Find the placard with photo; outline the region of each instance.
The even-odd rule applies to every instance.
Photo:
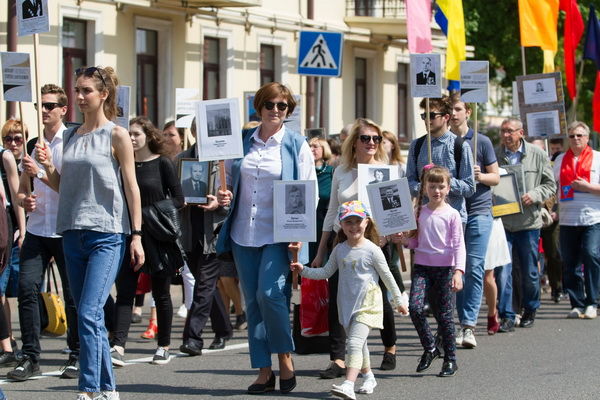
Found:
[[[407,178],[401,178],[380,183],[371,184],[367,186],[367,191],[371,206],[371,213],[376,223],[381,235],[388,235],[411,230],[416,229],[416,222]]]
[[[48,0],[15,0],[16,4],[18,27],[18,36],[24,36],[48,32],[50,31],[49,17],[48,4]]]
[[[399,178],[399,170],[398,166],[379,164],[358,164],[358,200],[364,203],[367,210],[370,210],[370,204],[369,197],[367,193],[367,185],[390,181]]]
[[[410,54],[411,96],[417,97],[442,98],[442,86],[441,59],[439,54]]]
[[[179,177],[186,204],[208,204],[208,196],[212,191],[210,179],[210,173],[212,169],[212,163],[191,158],[187,159],[179,159]]]
[[[227,99],[222,99],[196,102],[196,106],[197,144],[197,153],[199,161],[208,161],[234,159],[243,157],[242,133],[239,116],[239,103],[237,98],[231,98]]]
[[[316,183],[314,180],[298,181],[275,181],[273,193],[274,217],[274,238],[275,242],[312,242],[316,241]]]
[[[514,173],[508,173],[500,176],[500,181],[498,185],[492,187],[492,202],[493,200],[492,212],[494,217],[498,217],[522,213],[523,211],[517,181],[517,175]]]
[[[129,130],[130,101],[131,86],[117,86],[117,114],[115,118],[117,124],[125,129]]]

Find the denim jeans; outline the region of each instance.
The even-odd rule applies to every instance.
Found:
[[[19,265],[19,248],[15,241],[12,247],[6,267],[3,272],[0,276],[0,288],[4,294],[8,297],[17,297],[18,293],[18,289]]]
[[[291,285],[287,280],[290,270],[290,259],[288,255],[288,243],[280,243],[267,245],[260,247],[246,247],[238,245],[232,241],[232,250],[247,309],[249,347],[252,368],[271,367],[271,354],[292,352],[294,348],[290,325],[288,293]]]
[[[483,291],[483,280],[485,269],[485,257],[491,232],[493,220],[493,216],[490,214],[486,215],[469,215],[465,231],[466,259],[465,273],[463,277],[464,285],[462,291],[457,292],[456,297],[458,318],[462,326],[476,327],[476,325],[482,299]]]
[[[560,228],[560,241],[561,251],[563,258],[563,278],[564,288],[569,296],[571,307],[583,308],[590,305],[597,306],[598,293],[599,289],[600,265],[600,254],[598,245],[600,242],[600,223],[589,226],[568,226],[562,225]],[[581,264],[583,264],[583,273],[581,270]]]
[[[539,229],[535,230],[525,230],[514,232],[505,231],[509,250],[512,254],[513,245],[520,260],[521,270],[521,284],[523,299],[522,303],[525,311],[534,312],[540,307],[540,292],[538,268],[537,264],[540,233]],[[513,292],[512,281],[512,263],[495,268],[496,282],[498,289],[498,313],[500,318],[508,318],[514,321],[515,317],[515,312],[512,305],[512,296]]]
[[[63,243],[68,275],[71,283],[73,297],[77,308],[80,340],[80,364],[79,391],[86,392],[115,391],[115,382],[111,359],[107,332],[104,323],[104,306],[116,277],[124,254],[125,244],[125,235],[84,230],[70,230],[63,233]]]

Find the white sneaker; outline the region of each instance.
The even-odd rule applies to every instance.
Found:
[[[566,318],[575,319],[583,318],[582,310],[576,307],[574,307],[569,313]]]
[[[188,310],[183,303],[178,310],[177,315],[178,317],[183,318],[187,318]]]
[[[364,381],[362,386],[359,388],[358,393],[363,394],[372,394],[374,390],[374,389],[377,385],[377,381],[373,376],[372,378],[368,378]]]
[[[77,396],[76,400],[93,400],[90,397],[85,394],[79,393]]]
[[[456,336],[455,341],[457,346],[459,346],[463,344],[464,336],[464,329],[462,328],[460,328],[457,333]]]
[[[469,328],[465,328],[463,331],[463,335],[462,346],[466,348],[475,348],[477,345],[473,329]]]
[[[119,393],[115,391],[102,391],[100,395],[94,398],[93,400],[120,400]]]
[[[587,319],[593,319],[597,317],[597,307],[592,305],[590,305],[586,307],[584,314],[584,318]]]
[[[344,399],[356,400],[356,397],[354,391],[350,386],[346,385],[343,384],[338,386],[339,385],[332,384],[331,394]]]

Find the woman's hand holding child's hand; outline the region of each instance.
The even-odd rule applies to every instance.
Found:
[[[463,286],[463,280],[462,278],[463,272],[459,270],[455,270],[452,280],[452,291],[455,292],[462,290]]]
[[[406,305],[402,305],[397,307],[397,311],[402,315],[404,316],[408,315],[408,307]]]
[[[300,273],[303,271],[304,267],[301,263],[297,262],[292,262],[290,265],[290,269],[291,271]]]

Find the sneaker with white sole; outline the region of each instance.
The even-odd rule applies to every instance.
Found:
[[[99,396],[93,398],[95,399],[92,400],[120,400],[119,393],[115,391],[103,391]]]
[[[586,319],[593,319],[597,317],[597,307],[592,305],[590,305],[585,308],[584,317]]]
[[[465,328],[463,331],[463,335],[462,346],[466,348],[475,348],[477,345],[473,329],[469,328]]]
[[[110,351],[112,365],[118,367],[122,367],[126,364],[125,363],[124,355],[121,355],[113,346]]]
[[[332,384],[331,394],[338,397],[345,399],[356,400],[356,396],[354,392],[354,389],[348,385],[343,385],[345,384],[339,385],[340,386],[334,384],[333,386]]]
[[[367,378],[363,383],[363,385],[359,388],[358,393],[363,394],[372,394],[374,390],[374,389],[377,385],[377,380],[373,377],[369,378]]]
[[[170,355],[168,350],[162,347],[158,347],[151,363],[156,365],[160,365],[167,364],[170,360]]]
[[[574,319],[584,318],[583,317],[583,315],[582,310],[574,306],[567,316],[567,318]]]
[[[177,316],[184,319],[187,318],[188,310],[185,305],[186,304],[182,304],[178,310],[177,312]]]
[[[456,345],[459,346],[463,344],[464,336],[464,329],[460,328],[457,333],[455,339]]]

